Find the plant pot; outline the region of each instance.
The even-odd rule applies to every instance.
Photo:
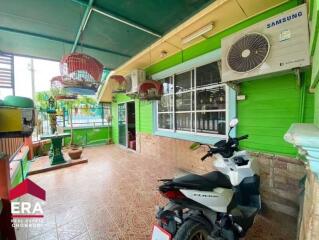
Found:
[[[80,148],[71,148],[68,152],[69,157],[73,160],[80,159],[82,154],[82,149]]]

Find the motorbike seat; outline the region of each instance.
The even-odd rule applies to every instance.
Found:
[[[228,177],[220,172],[216,171],[215,172],[211,172],[203,175],[191,174],[186,175],[181,177],[176,178],[170,183],[174,186],[183,188],[194,189],[205,191],[210,191],[214,189],[215,188],[219,187],[231,189],[232,185]]]

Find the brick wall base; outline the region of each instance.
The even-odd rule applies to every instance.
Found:
[[[319,179],[312,172],[307,169],[307,178],[305,184],[305,190],[302,211],[301,209],[299,219],[300,225],[299,236],[299,240],[315,240],[319,239]]]
[[[305,169],[304,164],[300,161],[295,159],[279,156],[256,153],[251,153],[252,156],[258,161],[261,179],[261,194],[263,203],[268,207],[274,210],[278,211],[297,217],[299,209],[299,199],[300,193],[299,182],[305,174]],[[171,159],[172,167],[176,167],[191,172],[202,174],[213,170],[213,159],[211,158],[203,162],[200,159],[206,152],[204,147],[194,151],[189,148],[192,142],[183,140],[144,134],[137,134],[137,152],[146,156],[158,159],[159,161],[162,159]]]

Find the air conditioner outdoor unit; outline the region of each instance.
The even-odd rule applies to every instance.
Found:
[[[146,77],[145,76],[145,71],[140,69],[134,69],[129,75],[125,77],[127,81],[127,85],[126,89],[127,94],[132,94],[137,93],[139,84],[144,81],[145,81]]]
[[[250,80],[252,78],[257,78],[262,75],[277,73],[287,71],[291,71],[292,69],[304,67],[310,65],[309,46],[309,38],[306,3],[266,20],[251,26],[243,31],[234,34],[222,39],[222,82]]]

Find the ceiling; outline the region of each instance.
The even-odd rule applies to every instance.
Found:
[[[112,74],[125,76],[130,73],[133,69],[144,69],[151,65],[171,56],[195,44],[221,32],[235,25],[270,9],[289,1],[289,0],[224,0],[216,0],[193,16],[188,19],[166,34],[148,47],[113,71]],[[213,23],[214,26],[212,30],[186,44],[183,44],[183,38],[195,32],[205,26]],[[112,100],[112,84],[107,84],[107,80],[98,94],[98,100],[102,102],[108,102]],[[162,53],[164,49],[167,54],[163,57]]]
[[[16,0],[1,0],[0,17],[0,51],[16,54],[56,60],[60,60],[62,55],[70,53],[75,45],[75,51],[82,52],[93,56],[102,62],[107,69],[115,69],[180,24],[215,1],[213,0],[180,0],[176,1],[166,0],[56,0],[30,0],[26,1]]]
[[[181,24],[170,32],[154,43],[148,48],[116,69],[116,73],[114,74],[126,75],[133,69],[139,68],[144,69],[149,66],[162,60],[163,60],[161,53],[164,49],[167,53],[166,58],[214,35],[226,29],[252,17],[263,12],[290,0],[287,0],[240,0],[217,0],[201,11]],[[213,30],[206,33],[202,36],[195,39],[187,44],[183,44],[182,39],[196,31],[209,23],[213,23]]]

